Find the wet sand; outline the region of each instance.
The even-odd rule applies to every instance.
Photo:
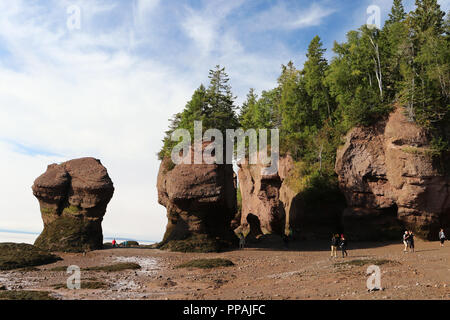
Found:
[[[44,290],[52,292],[54,296],[60,299],[94,300],[103,299],[213,299],[247,299],[252,300],[289,299],[293,300],[304,299],[450,299],[450,242],[446,242],[446,247],[441,248],[438,242],[425,242],[416,240],[416,253],[404,253],[402,243],[355,243],[349,245],[349,257],[343,259],[338,251],[338,258],[331,258],[328,249],[328,242],[299,242],[291,243],[289,248],[249,248],[229,252],[204,254],[167,252],[153,249],[141,249],[137,248],[104,250],[91,252],[85,254],[59,254],[64,260],[53,264],[39,267],[39,271],[8,271],[0,272],[0,286],[18,290]],[[54,285],[66,283],[69,273],[48,270],[58,266],[76,265],[82,268],[118,263],[120,262],[135,262],[141,264],[142,269],[116,272],[81,271],[82,281],[102,281],[107,285],[106,289],[90,289],[70,290],[66,288],[54,289]],[[359,259],[383,259],[391,262],[380,265],[382,290],[372,292],[368,292],[366,271],[369,264],[363,266],[341,263]],[[236,266],[205,270],[201,269],[180,269],[174,268],[182,263],[198,258],[223,258],[231,260]]]

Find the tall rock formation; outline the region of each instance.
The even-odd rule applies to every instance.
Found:
[[[103,245],[103,239],[101,223],[108,204],[114,194],[114,187],[106,169],[99,160],[92,158],[82,158],[58,164],[49,165],[46,172],[36,179],[32,188],[34,196],[39,200],[41,213],[44,224],[44,230],[35,242],[36,246],[47,250],[54,251],[80,252],[80,251],[101,249]]]
[[[232,165],[220,164],[182,164],[174,165],[169,158],[165,158],[161,163],[157,180],[158,200],[160,204],[166,207],[168,222],[163,240],[160,244],[161,248],[176,251],[217,251],[237,245],[237,238],[231,228],[231,223],[236,213],[237,208],[236,199],[236,181]]]
[[[246,163],[239,164],[238,178],[242,199],[241,225],[260,225],[261,232],[281,235],[291,229],[295,232],[295,236],[305,239],[329,238],[332,233],[340,229],[340,217],[342,209],[342,200],[339,204],[334,200],[326,202],[326,199],[313,210],[307,207],[307,200],[302,192],[295,191],[293,187],[295,178],[293,174],[296,165],[291,156],[288,154],[280,157],[278,164],[278,172],[270,175],[263,175],[263,165],[259,164],[250,165]]]
[[[429,141],[425,130],[406,120],[402,108],[397,108],[386,120],[370,127],[356,127],[347,134],[345,145],[338,149],[335,170],[339,177],[340,188],[345,194],[348,206],[343,215],[344,230],[354,238],[367,240],[390,238],[399,239],[404,228],[413,229],[422,238],[435,239],[440,227],[450,227],[450,178],[440,173],[430,154]]]

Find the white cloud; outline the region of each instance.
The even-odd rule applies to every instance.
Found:
[[[18,64],[20,68],[12,68],[5,62],[0,63],[0,139],[17,141],[25,145],[63,155],[59,157],[17,154],[12,146],[2,143],[0,165],[2,172],[0,207],[0,227],[40,231],[42,224],[36,200],[29,189],[35,178],[45,171],[47,164],[84,156],[99,157],[108,169],[116,187],[116,193],[108,208],[103,225],[106,235],[133,235],[140,238],[157,240],[161,238],[166,221],[164,208],[157,203],[156,176],[159,163],[156,157],[170,115],[179,111],[196,86],[192,82],[177,78],[177,71],[149,59],[143,59],[128,53],[126,38],[119,29],[111,34],[69,33],[63,27],[53,32],[50,23],[42,25],[34,18],[19,25],[16,21],[29,9],[12,6],[3,11],[0,21],[0,36],[4,45]],[[103,45],[115,51],[104,50]]]
[[[33,196],[30,188],[35,178],[44,172],[48,164],[85,156],[98,157],[108,170],[116,188],[103,223],[104,234],[110,236],[125,236],[153,240],[161,239],[166,223],[166,210],[157,203],[156,180],[159,164],[156,156],[170,117],[181,109],[199,84],[207,81],[208,69],[217,64],[226,66],[235,92],[242,100],[250,87],[262,90],[274,87],[281,63],[286,63],[294,54],[281,42],[271,42],[263,52],[250,52],[238,38],[246,22],[236,25],[227,23],[227,19],[242,5],[244,1],[205,1],[200,10],[177,5],[177,10],[168,9],[172,20],[157,16],[165,2],[153,0],[143,1],[114,3],[104,0],[52,1],[46,8],[38,1],[0,1],[0,155],[0,209],[0,228],[20,229],[40,232],[42,225],[37,201]],[[82,16],[81,30],[69,31],[66,26],[66,7],[73,4],[80,5]],[[179,26],[191,40],[178,44],[179,39],[171,41],[169,27]],[[42,155],[18,153],[13,141],[42,151]],[[291,15],[287,22],[300,21],[300,15]],[[114,21],[110,27],[104,27],[104,21]],[[45,155],[47,151],[61,156]],[[303,21],[301,26],[313,22]]]
[[[258,14],[249,21],[249,28],[256,30],[296,30],[321,25],[324,19],[334,13],[337,9],[316,3],[313,3],[307,7],[299,8],[301,9],[288,7],[284,2],[278,2],[268,9]]]
[[[291,22],[287,22],[286,25],[288,28],[295,29],[299,29],[308,27],[317,26],[321,24],[323,19],[328,16],[335,12],[335,10],[330,8],[325,8],[313,3],[305,12],[297,13],[298,17]]]
[[[209,54],[210,52],[218,42],[218,38],[220,38],[220,27],[227,16],[242,5],[244,1],[240,0],[228,1],[224,0],[214,1],[215,2],[210,1],[204,2],[205,6],[198,10],[195,10],[189,7],[185,7],[186,17],[182,24],[182,26],[186,33],[200,48],[203,56]]]
[[[134,9],[134,22],[136,26],[140,26],[144,24],[145,20],[150,18],[151,13],[155,10],[160,3],[160,0],[137,0],[134,4],[133,11]]]

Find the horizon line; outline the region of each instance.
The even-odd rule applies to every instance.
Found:
[[[112,239],[130,241],[144,242],[148,242],[157,243],[158,241],[142,239],[129,238],[125,237],[120,237],[122,236],[116,237],[111,236],[107,235],[109,236],[104,236],[103,239],[112,240]],[[39,235],[40,233],[41,232],[27,231],[18,230],[6,229],[0,229],[0,232],[14,234],[12,233],[20,234]]]

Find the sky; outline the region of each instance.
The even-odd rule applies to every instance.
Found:
[[[37,199],[32,195],[31,187],[35,178],[45,172],[47,165],[87,156],[98,158],[107,169],[115,187],[115,194],[108,207],[103,223],[104,236],[160,241],[165,230],[166,210],[157,203],[156,181],[159,163],[156,155],[172,115],[181,111],[197,87],[208,82],[208,70],[217,65],[225,66],[238,104],[242,102],[251,87],[260,92],[274,87],[282,65],[292,60],[297,67],[302,67],[309,42],[316,35],[320,36],[327,51],[326,56],[330,60],[334,41],[343,42],[347,32],[368,22],[367,8],[372,5],[379,6],[381,22],[385,20],[392,4],[391,0],[340,1],[336,0],[305,1],[300,0],[63,0],[0,0],[0,229],[40,233],[43,227]],[[448,13],[450,0],[440,0],[441,8]],[[413,8],[414,0],[403,2],[408,10]]]

